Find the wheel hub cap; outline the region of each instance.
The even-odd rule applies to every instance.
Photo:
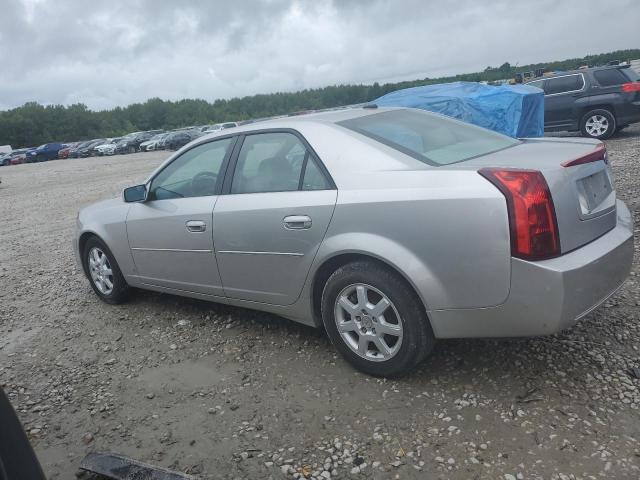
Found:
[[[109,295],[113,290],[113,274],[111,266],[105,253],[99,247],[94,247],[89,251],[88,258],[88,262],[89,272],[93,282],[97,289],[104,295]]]
[[[609,123],[606,117],[599,115],[594,115],[588,119],[584,127],[591,136],[599,136],[605,133],[609,127]]]
[[[361,357],[371,361],[385,361],[393,357],[399,350],[402,342],[403,330],[402,320],[395,306],[385,294],[376,288],[366,284],[359,283],[350,285],[341,291],[337,298],[334,310],[336,324],[339,334],[352,351]]]

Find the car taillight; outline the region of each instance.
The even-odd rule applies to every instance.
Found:
[[[640,82],[629,82],[631,83],[626,83],[621,86],[623,92],[640,92]]]
[[[596,146],[594,151],[580,157],[562,162],[561,165],[564,167],[570,167],[574,166],[598,161],[602,160],[606,163],[608,163],[608,158],[606,149],[605,144],[601,143]]]
[[[541,172],[533,170],[505,169],[494,168],[484,168],[478,172],[497,187],[506,198],[509,217],[512,256],[528,260],[542,260],[560,255],[560,246],[558,226],[552,197],[545,179]]]

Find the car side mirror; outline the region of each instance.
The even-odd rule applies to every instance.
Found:
[[[142,202],[146,201],[147,197],[147,190],[146,185],[138,185],[123,189],[123,198],[124,202],[131,203],[138,202]]]

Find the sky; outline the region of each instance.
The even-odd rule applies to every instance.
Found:
[[[199,98],[209,100],[351,83],[385,82],[479,71],[508,61],[513,65],[566,59],[639,46],[640,0],[534,0],[324,0],[91,0],[0,0],[0,111],[31,101],[49,104],[83,103],[98,111],[158,97],[168,100]]]

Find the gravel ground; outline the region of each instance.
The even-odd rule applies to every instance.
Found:
[[[640,381],[626,373],[630,367],[640,367],[638,262],[625,286],[601,308],[571,330],[551,337],[510,340],[455,340],[439,342],[433,355],[408,377],[398,381],[377,380],[355,372],[335,353],[324,333],[267,314],[148,292],[138,292],[130,303],[115,307],[100,302],[75,264],[70,246],[77,209],[94,201],[119,194],[121,188],[140,181],[167,156],[165,152],[23,165],[0,169],[0,226],[0,381],[17,410],[49,478],[72,479],[82,458],[89,451],[108,450],[208,478],[345,478],[540,479],[640,478]],[[607,142],[620,195],[637,215],[640,204],[640,129],[637,125]]]

